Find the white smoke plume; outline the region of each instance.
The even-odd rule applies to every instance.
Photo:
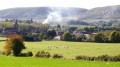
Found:
[[[62,25],[66,25],[68,23],[65,23],[69,20],[73,19],[73,16],[71,15],[72,11],[70,10],[68,9],[70,8],[51,8],[52,11],[48,13],[50,14],[47,15],[47,18],[41,23],[46,24],[47,23],[48,24],[55,25],[59,24]]]
[[[60,11],[53,8],[52,7],[52,12],[49,13],[47,17],[47,19],[45,19],[42,23],[44,24],[49,23],[47,24],[52,24],[56,25],[57,24],[61,24],[62,18],[61,12]]]

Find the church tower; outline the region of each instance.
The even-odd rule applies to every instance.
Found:
[[[14,24],[14,29],[17,33],[18,31],[18,21],[19,20],[15,19]]]
[[[17,29],[18,29],[18,22],[17,18],[14,22],[14,28]]]

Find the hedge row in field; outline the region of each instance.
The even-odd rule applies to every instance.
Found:
[[[83,56],[76,56],[75,59],[78,60],[83,60],[96,61],[114,61],[115,62],[120,61],[120,55],[114,56],[102,55],[101,56],[95,57]]]

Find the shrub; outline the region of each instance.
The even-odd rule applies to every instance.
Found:
[[[84,56],[76,56],[76,58],[74,59],[79,60],[86,60],[90,57]]]
[[[10,55],[8,54],[12,52],[13,55],[15,56],[19,56],[20,52],[21,54],[22,49],[26,49],[25,48],[23,41],[24,41],[22,37],[20,35],[16,34],[12,34],[8,37],[10,38],[6,40],[6,45],[4,47],[6,55]]]
[[[38,51],[35,55],[35,57],[45,58],[49,58],[50,57],[50,53],[49,52],[41,51],[42,52]]]
[[[78,60],[83,60],[96,61],[114,61],[115,62],[120,61],[120,55],[114,56],[102,55],[101,56],[95,57],[83,56],[76,56],[75,59]]]
[[[4,47],[5,51],[5,55],[7,55],[7,56],[11,54],[11,46],[9,45],[5,45]]]
[[[27,54],[25,53],[20,53],[19,56],[22,57],[27,57]]]
[[[108,61],[109,56],[107,55],[100,55],[102,56],[98,56],[96,60],[103,61]]]
[[[1,56],[2,55],[5,55],[5,52],[4,51],[0,51]]]
[[[25,53],[20,53],[19,56],[24,57],[29,57],[33,56],[33,53],[32,52],[29,52]]]
[[[54,54],[53,57],[54,58],[63,58],[63,56],[58,54]]]
[[[33,56],[33,53],[31,52],[27,52],[26,54],[29,58],[29,56]]]

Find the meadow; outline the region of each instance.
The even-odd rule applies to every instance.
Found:
[[[28,48],[22,51],[25,52],[32,51],[33,53],[37,53],[36,52],[44,50],[45,51],[50,52],[50,54],[60,54],[64,56],[65,58],[70,59],[74,59],[75,57],[76,56],[81,55],[92,56],[107,55],[105,54],[112,56],[120,54],[120,48],[119,50],[120,46],[120,43],[99,43],[83,42],[74,42],[58,41],[44,41],[40,42],[25,42],[25,46]],[[0,41],[0,50],[3,50],[3,47],[5,43],[4,42],[3,40],[1,43]],[[63,46],[67,46],[69,48],[63,48]],[[51,48],[48,48],[48,46],[51,46]]]
[[[74,59],[76,55],[77,56],[81,55],[92,56],[106,55],[114,56],[120,54],[120,43],[100,43],[84,42],[75,42],[59,41],[43,41],[39,42],[24,42],[24,43],[27,48],[28,49],[23,50],[23,52],[26,52],[31,51],[35,54],[36,52],[44,50],[45,51],[50,52],[51,55],[55,54],[59,54],[63,55],[64,58],[66,58],[66,60],[62,59],[54,59],[50,58],[48,59],[42,58],[26,57],[18,57],[8,56],[4,56],[0,55],[0,67],[67,67],[65,66],[74,67],[120,67],[120,62],[111,62],[95,61],[84,61],[76,60],[72,60],[70,59]],[[3,46],[6,44],[4,43],[6,42],[2,41],[0,43],[0,50],[3,50]],[[63,48],[63,46],[67,46],[69,48]],[[48,48],[48,46],[51,46],[51,48]]]

